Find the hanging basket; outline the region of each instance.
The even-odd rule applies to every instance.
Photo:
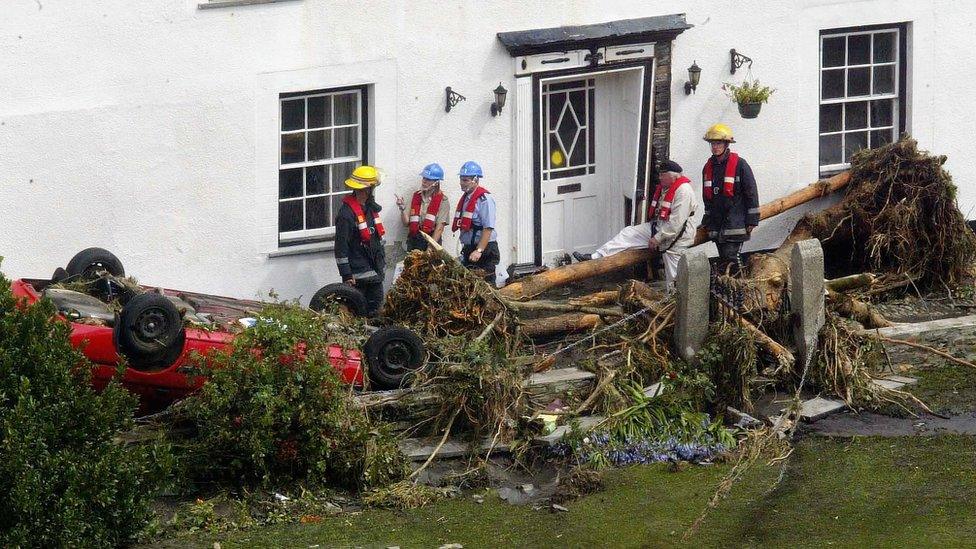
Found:
[[[760,112],[762,103],[738,103],[738,110],[742,118],[747,119],[752,119],[757,118]]]

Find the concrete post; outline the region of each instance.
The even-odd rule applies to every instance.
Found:
[[[676,298],[676,323],[674,333],[675,345],[680,356],[687,361],[692,361],[702,344],[707,334],[709,321],[709,295],[710,273],[709,261],[704,251],[697,249],[689,249],[681,252],[675,284]]]
[[[791,253],[790,276],[790,288],[791,310],[794,321],[794,341],[798,352],[796,357],[801,367],[811,358],[816,347],[818,334],[825,321],[824,256],[820,241],[815,238],[796,243]]]

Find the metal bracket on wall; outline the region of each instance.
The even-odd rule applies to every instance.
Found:
[[[746,56],[738,53],[734,48],[730,50],[730,73],[735,75],[736,69],[741,68],[743,64],[748,63],[748,68],[751,69],[753,60]]]
[[[466,98],[458,93],[454,92],[450,86],[447,86],[445,92],[446,90],[446,97],[445,112],[450,112],[452,108],[456,106],[460,101],[466,100]]]

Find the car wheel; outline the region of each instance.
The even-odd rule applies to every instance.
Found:
[[[365,296],[357,289],[345,283],[333,283],[323,287],[316,292],[311,299],[309,304],[309,308],[315,311],[320,312],[327,309],[331,302],[337,302],[340,306],[344,307],[353,315],[359,317],[363,317],[367,316],[368,306]]]
[[[120,260],[112,253],[102,248],[92,247],[77,253],[68,263],[66,269],[69,276],[80,276],[84,278],[94,278],[101,271],[106,271],[112,275],[117,276],[124,276],[124,269]]]
[[[173,303],[165,296],[155,293],[145,293],[132,297],[122,310],[119,319],[118,344],[121,351],[131,359],[151,361],[170,354],[174,345],[182,345],[184,329],[181,316]]]
[[[423,366],[426,356],[425,348],[421,339],[411,330],[400,327],[383,327],[371,335],[364,346],[364,352],[368,365],[368,371],[370,380],[375,387],[385,389],[401,387],[411,374]]]

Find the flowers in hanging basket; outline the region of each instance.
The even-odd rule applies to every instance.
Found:
[[[759,80],[750,81],[746,80],[740,85],[729,83],[723,84],[722,88],[730,98],[732,102],[739,104],[747,104],[766,103],[771,95],[777,90],[761,84]]]

